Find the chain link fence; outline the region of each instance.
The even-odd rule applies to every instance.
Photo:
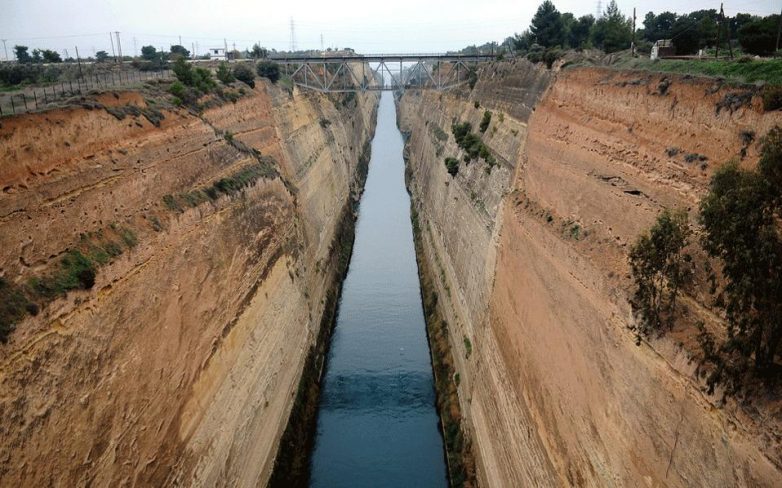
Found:
[[[45,86],[29,87],[11,93],[0,93],[0,117],[23,113],[31,112],[46,108],[53,104],[74,96],[85,94],[92,90],[103,90],[134,86],[147,81],[173,78],[173,72],[168,69],[158,71],[121,71],[88,75],[74,80],[56,82]]]

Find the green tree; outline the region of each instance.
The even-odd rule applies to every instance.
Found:
[[[648,12],[645,17],[643,23],[644,28],[643,33],[643,38],[653,43],[662,39],[670,39],[672,36],[672,30],[678,16],[674,13],[666,11],[656,15],[652,12]]]
[[[682,16],[677,19],[672,28],[671,33],[671,38],[676,49],[676,53],[682,55],[697,53],[700,45],[700,39],[696,27],[695,21],[686,16]]]
[[[538,8],[531,22],[530,31],[534,37],[537,44],[547,47],[559,46],[563,44],[564,38],[564,27],[560,13],[550,0],[545,0]]]
[[[101,51],[97,51],[95,55],[96,61],[100,63],[105,62],[109,57],[108,53],[106,51],[102,50]]]
[[[531,46],[536,42],[533,35],[529,30],[525,30],[520,34],[516,34],[513,40],[515,49],[521,51],[525,51],[529,50]]]
[[[737,13],[734,17],[728,18],[731,39],[738,39],[738,32],[741,27],[758,19],[760,17],[756,17],[750,14],[742,13]]]
[[[640,236],[630,251],[629,260],[636,289],[631,304],[640,320],[636,330],[638,339],[655,332],[660,334],[672,327],[673,323],[678,295],[682,286],[688,282],[691,276],[691,257],[682,251],[688,243],[690,232],[687,221],[687,214],[683,211],[672,212],[666,209],[658,217],[656,222],[648,232]]]
[[[32,58],[28,51],[28,47],[24,46],[16,45],[14,49],[15,56],[18,62],[23,64],[32,63]]]
[[[228,84],[235,81],[235,77],[230,68],[227,62],[221,62],[218,67],[216,71],[216,76],[218,80],[225,84]]]
[[[619,9],[615,1],[611,0],[608,5],[603,15],[595,23],[591,35],[593,45],[604,50],[606,53],[610,53],[625,49],[629,49],[632,37],[632,24],[631,20],[625,17]]]
[[[738,29],[738,38],[743,50],[749,53],[759,55],[768,55],[773,53],[776,46],[776,39],[779,20],[779,15],[772,15],[767,17],[749,22],[745,24]]]
[[[249,65],[244,63],[240,63],[235,66],[233,70],[233,74],[238,80],[243,82],[253,88],[255,87],[255,74]]]
[[[579,18],[572,24],[568,33],[568,45],[574,49],[581,49],[585,47],[589,38],[590,32],[595,22],[593,15],[586,15]]]
[[[261,47],[258,43],[254,44],[251,51],[251,55],[253,59],[263,59],[268,57],[268,49]]]
[[[159,56],[157,49],[153,46],[149,45],[141,47],[141,55],[143,59],[150,61],[156,60]]]
[[[188,58],[190,57],[190,53],[187,49],[180,45],[172,45],[170,48],[170,52],[173,58],[174,57],[179,57]]]
[[[258,76],[269,79],[272,83],[276,83],[280,77],[280,70],[278,64],[270,61],[263,61],[258,64],[257,69]]]
[[[62,62],[60,55],[55,51],[46,49],[41,51],[41,53],[44,62],[51,63],[58,63]]]
[[[717,367],[709,379],[710,385],[725,380],[732,391],[741,389],[750,374],[773,379],[774,364],[782,337],[782,239],[780,223],[782,216],[782,129],[775,127],[763,139],[760,160],[755,170],[742,169],[735,161],[720,168],[713,176],[708,193],[701,203],[700,219],[705,229],[704,248],[712,257],[719,258],[725,283],[723,295],[728,325],[726,342],[718,349],[718,360],[711,359]]]

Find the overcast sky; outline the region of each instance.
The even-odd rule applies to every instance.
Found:
[[[112,51],[108,31],[119,31],[124,54],[130,53],[147,44],[165,48],[178,42],[179,36],[188,49],[197,42],[200,53],[210,46],[221,46],[225,37],[229,45],[242,49],[257,41],[267,47],[282,50],[290,47],[290,18],[294,19],[296,47],[300,49],[320,49],[322,34],[324,47],[351,47],[363,53],[416,52],[438,52],[491,41],[501,41],[507,36],[526,28],[540,0],[396,0],[392,1],[324,0],[273,1],[261,0],[0,0],[0,39],[7,39],[9,57],[13,45],[21,44],[36,48],[68,49],[72,57],[76,45],[82,55],[92,55],[95,50]],[[689,11],[704,8],[719,8],[719,2],[711,0],[657,0],[645,3],[619,0],[620,9],[629,16],[634,6],[638,9],[639,25],[646,11]],[[739,11],[762,15],[780,11],[782,0],[739,0],[725,3],[727,16]],[[554,0],[560,11],[569,11],[579,16],[597,11],[597,0]]]

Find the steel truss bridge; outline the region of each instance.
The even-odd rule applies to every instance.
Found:
[[[418,90],[422,89],[445,90],[456,87],[469,82],[471,74],[478,63],[494,60],[494,55],[395,54],[386,55],[347,55],[296,57],[272,57],[271,60],[284,66],[284,70],[296,86],[325,93],[341,93],[375,91]]]

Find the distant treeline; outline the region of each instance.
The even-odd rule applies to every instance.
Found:
[[[637,51],[648,53],[655,41],[671,39],[679,55],[695,54],[701,49],[710,49],[718,46],[722,49],[732,48],[738,53],[766,56],[774,54],[780,17],[776,14],[763,17],[745,13],[739,13],[732,17],[722,16],[717,9],[695,11],[681,15],[667,11],[657,14],[650,12],[637,21],[635,37]],[[529,27],[519,34],[506,38],[502,44],[488,43],[481,46],[470,46],[460,51],[466,53],[501,53],[507,51],[516,51],[524,53],[554,49],[573,49],[596,48],[608,53],[629,49],[633,40],[633,20],[620,10],[614,0],[610,1],[601,16],[597,19],[592,15],[577,17],[568,12],[560,13],[551,0],[546,0],[538,8]]]

